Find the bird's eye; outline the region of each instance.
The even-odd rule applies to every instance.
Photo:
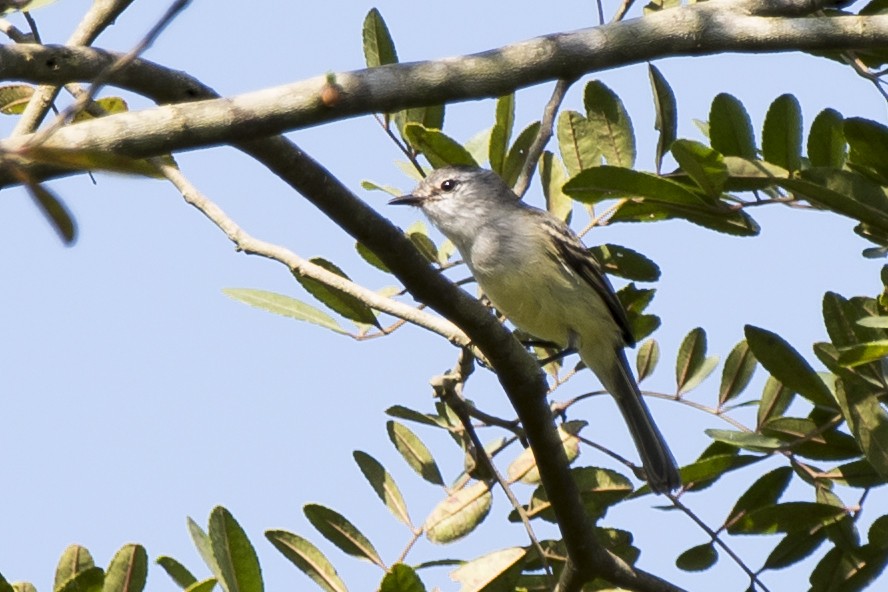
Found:
[[[458,182],[452,179],[448,179],[443,181],[440,185],[441,190],[447,192],[451,191],[457,186]]]

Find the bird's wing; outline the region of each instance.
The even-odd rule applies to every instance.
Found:
[[[557,254],[565,261],[570,270],[577,274],[593,288],[603,300],[618,326],[621,330],[625,345],[632,347],[636,344],[626,312],[609,281],[605,275],[599,262],[580,240],[573,231],[543,212],[547,230],[556,240],[551,241],[557,250]]]

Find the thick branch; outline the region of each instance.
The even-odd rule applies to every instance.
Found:
[[[429,104],[499,96],[525,86],[560,78],[574,78],[586,73],[668,56],[736,52],[855,50],[888,46],[888,15],[862,17],[800,18],[747,16],[747,5],[727,0],[714,0],[630,20],[570,33],[551,35],[464,57],[389,66],[331,75],[336,85],[323,102],[321,93],[329,84],[328,75],[223,99],[165,106],[144,111],[125,113],[69,126],[53,136],[52,146],[114,151],[144,156],[268,135],[358,115]],[[61,70],[81,72],[83,80],[97,71],[84,63],[114,59],[82,48],[6,47],[0,48],[0,78],[62,83]],[[108,82],[127,87],[136,71],[146,65],[141,62]],[[14,149],[22,140],[0,141],[0,148]]]

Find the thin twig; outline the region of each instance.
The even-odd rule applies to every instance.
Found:
[[[612,22],[617,22],[622,20],[625,16],[628,11],[634,3],[634,0],[623,0],[612,20]]]
[[[544,109],[539,132],[528,150],[524,163],[513,188],[514,192],[520,197],[524,195],[528,189],[539,160],[547,144],[552,136],[557,112],[573,80],[559,79],[556,84],[552,94]]]
[[[722,548],[748,576],[753,584],[757,584],[763,592],[769,592],[768,588],[759,580],[756,573],[751,570],[743,561],[719,536],[717,532],[712,529],[692,511],[680,501],[678,497],[667,491],[666,495],[673,505],[684,513],[704,531],[711,537],[712,542]]]

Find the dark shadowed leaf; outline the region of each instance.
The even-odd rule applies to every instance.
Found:
[[[159,556],[156,561],[181,589],[185,589],[197,582],[197,578],[182,564],[177,560],[168,556]]]
[[[386,409],[386,415],[435,427],[442,427],[446,428],[449,424],[438,416],[430,414],[425,414],[400,405],[396,405]]]
[[[235,288],[229,288],[222,291],[228,296],[251,306],[270,312],[298,320],[312,323],[341,334],[347,334],[334,319],[322,311],[298,300],[281,294],[262,290]]]
[[[677,394],[681,395],[691,390],[700,384],[715,368],[718,362],[718,356],[706,356],[707,342],[705,331],[701,328],[696,328],[685,337],[679,349],[676,365],[676,372]]]
[[[148,557],[144,547],[136,544],[127,544],[116,553],[108,567],[103,586],[102,592],[140,592],[144,589],[147,578],[148,566]]]
[[[706,570],[713,566],[718,560],[718,553],[712,543],[705,543],[688,549],[683,552],[677,557],[675,562],[677,567],[685,571],[693,572]]]
[[[841,465],[827,472],[825,476],[835,483],[852,487],[867,488],[886,483],[888,479],[880,475],[866,459],[861,459]]]
[[[756,358],[768,372],[789,389],[798,393],[816,405],[831,408],[835,407],[835,402],[827,386],[806,360],[779,335],[751,325],[745,325],[745,333],[748,344]]]
[[[429,450],[418,437],[408,428],[404,425],[393,421],[388,421],[386,425],[389,437],[395,447],[411,468],[424,479],[430,483],[443,486],[444,482],[437,465]]]
[[[790,483],[793,473],[790,467],[780,467],[764,475],[758,479],[740,496],[724,522],[729,528],[737,521],[750,512],[768,506],[774,506]]]
[[[104,571],[99,567],[90,567],[78,573],[66,581],[59,587],[55,588],[55,592],[101,592],[104,584]]]
[[[704,196],[693,191],[686,186],[679,183],[653,174],[625,168],[605,165],[584,170],[570,179],[564,186],[564,192],[582,202],[593,203],[607,198],[630,197],[640,197],[659,203],[697,207],[707,206],[709,203]]]
[[[756,365],[756,361],[745,340],[738,343],[728,356],[723,370],[719,393],[719,407],[738,396],[748,385],[753,375]]]
[[[559,116],[556,129],[560,153],[570,176],[574,176],[582,170],[601,165],[602,155],[588,121],[582,114],[574,111],[563,111]]]
[[[720,196],[724,189],[725,183],[728,178],[728,170],[723,157],[720,153],[698,142],[681,139],[673,142],[671,149],[672,155],[681,168],[700,188],[707,195],[714,198]]]
[[[610,219],[610,223],[621,222],[650,222],[678,218],[683,219],[708,229],[736,236],[756,236],[760,230],[759,225],[745,211],[728,207],[723,204],[719,204],[711,206],[690,206],[657,202],[647,199],[643,201],[632,200],[621,203]]]
[[[783,446],[783,442],[779,439],[749,432],[744,432],[725,430],[708,429],[704,432],[715,440],[753,451],[763,452],[767,452],[775,450]]]
[[[845,120],[844,125],[844,133],[849,145],[849,162],[855,167],[882,184],[888,183],[888,140],[888,127],[878,122],[856,117]]]
[[[229,511],[218,505],[212,510],[209,521],[208,534],[214,558],[219,569],[219,582],[226,592],[263,592],[264,587],[258,557],[245,532]]]
[[[135,158],[111,151],[74,149],[48,146],[39,146],[29,147],[21,153],[29,160],[54,166],[79,171],[96,171],[128,175],[144,176],[154,178],[162,178],[159,168],[147,160]],[[175,164],[171,156],[164,157],[168,164]]]
[[[640,253],[626,247],[612,244],[606,244],[589,248],[589,250],[602,265],[606,273],[634,281],[651,282],[657,281],[660,277],[660,270],[656,263]]]
[[[771,505],[756,509],[747,513],[741,517],[728,528],[728,532],[732,534],[771,534],[779,532],[786,533],[792,532],[809,531],[815,527],[829,524],[845,514],[845,510],[831,505],[812,502],[787,502],[787,503]]]
[[[884,478],[888,478],[888,415],[879,400],[876,393],[866,387],[864,382],[856,380],[839,380],[836,385],[836,394],[843,414],[853,435],[859,444],[866,458],[876,471]]]
[[[384,577],[379,588],[379,592],[425,592],[426,588],[413,568],[402,563],[397,563],[390,568]]]
[[[755,138],[750,118],[741,102],[730,94],[722,93],[715,97],[712,103],[709,116],[709,132],[712,148],[726,156],[737,156],[749,159],[756,159]]]
[[[659,132],[655,160],[657,173],[661,170],[663,157],[669,149],[677,134],[677,106],[675,96],[669,84],[658,68],[650,63],[648,69],[653,92],[655,111],[655,129]]]
[[[538,135],[541,124],[538,121],[531,124],[520,133],[509,150],[503,166],[503,179],[509,187],[513,187],[527,158],[528,152],[531,145]]]
[[[452,165],[462,165],[479,166],[471,154],[460,144],[439,130],[427,128],[418,123],[409,122],[404,127],[404,136],[414,148],[424,155],[434,169]]]
[[[779,166],[760,160],[752,160],[734,156],[727,156],[723,158],[729,176],[725,183],[725,191],[748,191],[765,189],[773,186],[778,180],[789,178],[789,172]]]
[[[363,48],[366,65],[371,68],[383,65],[397,63],[398,59],[393,40],[387,26],[378,9],[372,8],[367,14],[364,20],[362,32],[363,40]]]
[[[468,535],[473,530],[482,522],[489,512],[492,501],[492,496],[489,485],[484,482],[477,482],[453,493],[436,505],[424,522],[423,528],[428,539],[434,543],[448,543]]]
[[[367,262],[374,267],[387,273],[391,272],[384,263],[367,247],[362,243],[356,242],[355,247],[359,255]]]
[[[800,178],[780,180],[778,184],[794,193],[796,197],[803,199],[817,206],[823,207],[862,222],[881,231],[888,231],[888,196],[883,186],[855,172],[825,168],[813,168],[800,172]]]
[[[216,586],[218,582],[216,578],[210,577],[204,580],[195,582],[191,585],[184,589],[184,592],[211,592]]]
[[[572,468],[571,472],[581,496],[582,501],[587,513],[595,519],[602,517],[607,511],[609,507],[621,501],[633,492],[632,483],[623,475],[613,470],[589,466]],[[550,522],[556,522],[555,515],[548,497],[543,487],[539,486],[534,491],[529,505],[525,508],[528,516],[532,519],[537,517]],[[520,518],[514,510],[509,515],[509,520],[513,522],[519,522]]]
[[[302,510],[308,520],[321,534],[345,553],[357,557],[369,560],[384,569],[385,565],[372,543],[358,530],[356,526],[339,513],[320,504],[306,504]]]
[[[616,94],[601,81],[593,80],[586,85],[584,93],[584,105],[586,109],[589,128],[597,138],[597,145],[609,165],[630,168],[634,166],[636,157],[635,140],[634,133],[630,119],[622,102]]]
[[[808,531],[794,532],[786,534],[770,553],[764,564],[764,569],[782,569],[798,562],[811,555],[826,539],[826,529],[819,528],[813,533]]]
[[[57,233],[60,239],[67,245],[73,244],[77,237],[77,226],[69,210],[56,194],[38,183],[26,182],[25,187],[37,206]]]
[[[762,152],[765,160],[790,171],[798,171],[801,165],[802,137],[802,121],[801,108],[797,99],[792,94],[784,94],[777,98],[770,106],[766,115],[763,129],[762,144]]]
[[[792,400],[795,393],[786,387],[772,376],[769,376],[766,382],[759,405],[757,415],[757,426],[760,427],[771,418],[780,416],[785,412]]]
[[[514,117],[515,95],[513,93],[498,98],[496,105],[495,122],[491,132],[488,155],[489,162],[491,170],[502,176],[507,153],[514,123]]]
[[[824,109],[815,117],[810,130],[807,143],[807,154],[810,164],[815,167],[828,167],[841,168],[845,162],[846,150],[846,142],[843,129],[844,121],[842,115],[833,109]]]
[[[376,316],[372,309],[359,298],[310,277],[294,273],[294,277],[308,292],[324,305],[342,316],[359,324],[379,326]],[[308,261],[328,271],[345,279],[350,279],[337,265],[322,258],[316,257]]]
[[[333,566],[320,550],[307,540],[294,534],[280,530],[270,530],[265,533],[268,539],[276,549],[308,576],[326,592],[347,592],[347,587],[341,579]]]
[[[372,456],[362,451],[354,451],[353,456],[361,471],[376,493],[393,515],[406,525],[412,528],[412,522],[409,516],[406,504],[400,491],[391,474]]]
[[[636,361],[637,379],[639,383],[651,375],[654,371],[659,360],[660,354],[660,350],[657,341],[653,339],[650,339],[641,344],[638,350]]]

